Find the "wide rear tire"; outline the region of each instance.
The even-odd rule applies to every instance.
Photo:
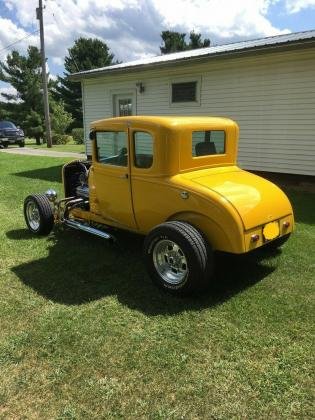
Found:
[[[152,279],[161,289],[166,290],[174,294],[186,295],[203,289],[209,284],[213,269],[213,254],[211,248],[202,235],[197,229],[188,223],[179,221],[170,221],[157,226],[151,231],[146,238],[144,244],[144,256],[147,269],[149,274]]]
[[[24,215],[27,226],[29,230],[33,233],[37,235],[48,235],[53,228],[54,224],[54,217],[52,208],[50,203],[46,195],[40,194],[35,194],[27,197],[24,202]]]

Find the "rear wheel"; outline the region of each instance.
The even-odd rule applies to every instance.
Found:
[[[49,201],[46,195],[40,194],[35,194],[27,197],[24,202],[24,215],[27,226],[30,231],[35,234],[40,235],[48,235],[51,231],[53,227],[54,223],[54,218],[52,209]]]
[[[197,229],[188,223],[179,221],[169,221],[158,226],[149,233],[145,240],[144,247],[144,253],[147,269],[153,281],[161,288],[177,294],[188,294],[196,290],[203,289],[209,282],[213,269],[213,260],[211,248]]]

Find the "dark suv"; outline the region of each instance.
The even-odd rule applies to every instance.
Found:
[[[23,130],[18,127],[14,126],[16,125],[9,121],[0,121],[0,147],[2,146],[6,148],[10,144],[17,144],[21,147],[24,147],[25,143],[25,139]]]

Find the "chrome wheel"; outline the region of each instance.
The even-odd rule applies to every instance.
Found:
[[[30,227],[33,231],[37,231],[39,229],[40,225],[40,215],[39,210],[35,202],[31,201],[28,201],[26,205],[26,216]]]
[[[168,283],[174,285],[178,285],[184,280],[188,273],[188,267],[186,257],[184,253],[180,247],[174,242],[166,239],[162,239],[157,242],[153,250],[153,260],[155,268],[158,273],[163,280]]]

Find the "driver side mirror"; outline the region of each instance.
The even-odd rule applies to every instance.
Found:
[[[89,135],[89,139],[91,140],[95,140],[96,138],[96,131],[90,131]]]

